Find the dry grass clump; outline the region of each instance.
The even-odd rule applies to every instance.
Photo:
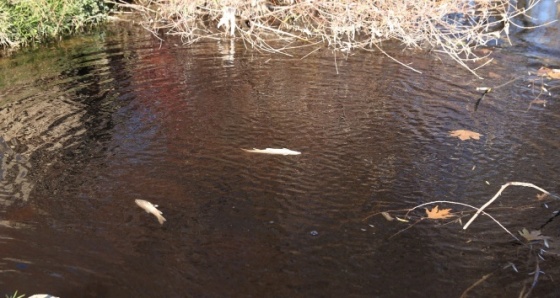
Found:
[[[526,9],[520,9],[511,5],[509,0],[307,0],[159,0],[144,1],[143,5],[132,6],[145,14],[147,20],[143,25],[154,32],[180,35],[186,43],[191,43],[203,38],[221,38],[225,35],[241,37],[255,48],[278,52],[284,52],[294,40],[304,41],[310,44],[324,43],[337,50],[349,51],[353,49],[364,49],[379,48],[380,42],[388,40],[399,40],[408,48],[429,48],[444,52],[469,69],[465,62],[483,58],[475,55],[472,50],[476,46],[485,45],[501,36],[507,37],[512,19],[525,13]],[[286,41],[284,48],[273,48],[269,42],[274,39]],[[533,6],[538,0],[530,0],[529,7]]]

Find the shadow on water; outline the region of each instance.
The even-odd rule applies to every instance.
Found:
[[[18,55],[0,61],[1,188],[0,197],[0,289],[5,292],[46,292],[63,297],[216,297],[239,296],[294,297],[306,296],[457,297],[486,274],[493,274],[470,292],[475,296],[512,297],[532,282],[534,266],[529,247],[515,244],[509,236],[485,217],[464,232],[459,224],[423,221],[394,237],[408,225],[369,215],[382,211],[407,208],[434,200],[451,200],[481,206],[507,181],[528,181],[556,193],[560,161],[554,157],[559,146],[560,112],[554,92],[546,96],[547,104],[531,104],[537,95],[528,76],[494,92],[474,111],[480,81],[455,66],[428,55],[406,56],[396,50],[394,56],[422,71],[422,76],[399,66],[381,54],[357,53],[337,60],[338,75],[331,52],[321,50],[301,61],[308,48],[292,57],[253,52],[232,41],[208,42],[185,47],[160,42],[141,30],[121,27],[102,35],[67,41],[56,47]],[[507,189],[492,214],[512,231],[538,228],[560,204],[550,201],[547,210],[530,189]],[[498,60],[481,71],[486,86],[496,86],[536,68],[535,58],[497,49]],[[555,281],[559,276],[556,256],[548,256],[539,266],[544,272],[532,294],[539,297],[557,297]],[[138,197],[159,205],[168,221],[163,226],[133,203]],[[240,148],[288,148],[303,152],[298,156],[254,155]],[[458,128],[482,132],[482,140],[462,142],[447,135]],[[544,234],[559,237],[556,221],[542,229]],[[503,267],[514,262],[520,272]]]

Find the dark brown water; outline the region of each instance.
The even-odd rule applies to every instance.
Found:
[[[487,217],[481,217],[466,231],[450,220],[422,220],[405,231],[409,224],[386,220],[377,212],[411,208],[426,201],[445,200],[481,206],[508,181],[526,181],[558,194],[560,178],[560,110],[558,82],[527,75],[544,65],[559,69],[560,61],[552,52],[527,51],[525,47],[495,50],[495,61],[478,72],[487,79],[481,81],[453,63],[428,54],[391,51],[393,55],[424,73],[420,75],[397,64],[380,53],[356,53],[342,57],[323,49],[301,60],[312,48],[291,52],[294,57],[256,52],[234,42],[204,42],[189,47],[160,42],[140,29],[123,29],[67,41],[51,48],[32,51],[0,60],[0,177],[0,295],[14,293],[48,293],[63,297],[456,297],[475,284],[468,297],[515,297],[533,282],[539,245],[521,245]],[[534,188],[509,187],[489,211],[510,231],[539,229],[560,207],[554,200],[537,201]],[[537,263],[542,272],[532,293],[536,297],[558,297],[559,257],[547,251]],[[133,202],[141,198],[158,205],[168,221],[162,226]],[[290,148],[303,152],[298,156],[246,154],[241,148]],[[449,130],[466,129],[483,134],[479,141],[463,141],[449,136]],[[514,78],[520,79],[487,95],[475,113],[473,106],[482,93],[474,88],[500,85]],[[559,240],[558,219],[543,227],[542,233],[552,238],[550,252]],[[422,209],[411,214],[413,222],[426,215]],[[470,211],[467,207],[439,204],[443,208]],[[537,95],[544,81],[550,94]]]

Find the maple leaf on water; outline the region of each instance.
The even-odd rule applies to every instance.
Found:
[[[461,140],[463,141],[471,139],[479,140],[481,135],[480,133],[472,132],[474,131],[464,130],[455,130],[449,132],[451,137],[457,137]]]
[[[540,230],[534,230],[530,232],[525,228],[523,228],[522,231],[518,231],[518,233],[528,241],[541,240],[545,240],[550,239],[550,237],[542,235]]]
[[[439,210],[439,208],[437,205],[431,210],[427,209],[426,207],[425,211],[426,210],[427,217],[431,219],[445,219],[453,216],[454,215],[450,214],[451,209],[443,209]]]

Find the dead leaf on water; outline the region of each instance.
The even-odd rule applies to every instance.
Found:
[[[545,240],[550,239],[550,237],[542,235],[540,230],[534,230],[530,232],[525,228],[523,228],[522,231],[518,231],[518,233],[528,241],[541,240]]]
[[[536,74],[539,76],[546,76],[549,71],[551,71],[551,69],[545,67],[541,67],[541,68],[537,70]]]
[[[534,105],[532,104],[539,105],[543,105],[541,106],[546,107],[547,101],[548,100],[539,99],[535,99],[531,101],[530,105]]]
[[[546,76],[552,79],[560,79],[560,69],[552,69],[544,67],[542,67],[537,71],[537,75],[542,76]]]
[[[459,139],[463,141],[471,139],[479,140],[481,135],[480,133],[475,132],[467,130],[453,130],[455,131],[450,131],[450,136],[454,137],[458,137]]]
[[[538,201],[542,201],[548,199],[548,194],[544,193],[540,193],[542,194],[538,194],[537,193],[536,198]]]
[[[425,208],[427,216],[430,219],[444,219],[449,218],[454,216],[451,214],[450,213],[451,209],[443,209],[439,210],[439,207],[436,205],[432,210],[426,209]]]
[[[495,79],[499,79],[503,77],[502,76],[494,72],[490,71],[488,74],[488,77]]]

